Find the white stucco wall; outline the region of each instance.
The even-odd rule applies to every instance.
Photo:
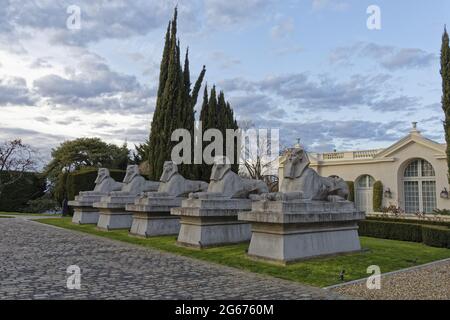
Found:
[[[450,209],[450,199],[441,199],[440,194],[445,187],[449,191],[449,186],[447,176],[447,162],[445,157],[445,153],[441,150],[432,149],[425,145],[411,141],[390,155],[377,159],[353,161],[324,161],[319,163],[312,161],[311,166],[316,171],[322,176],[326,176],[337,175],[347,181],[357,181],[358,178],[364,175],[369,175],[383,183],[384,189],[389,188],[392,193],[392,198],[383,198],[383,206],[395,205],[404,208],[403,182],[402,180],[405,168],[412,161],[416,159],[423,159],[431,163],[435,171],[437,208],[442,209]],[[281,182],[283,175],[283,160],[280,160],[280,166],[279,173]]]

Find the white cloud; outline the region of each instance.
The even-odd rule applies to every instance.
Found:
[[[292,34],[295,30],[294,18],[288,17],[287,18],[283,18],[274,26],[272,28],[270,32],[272,38],[276,39],[285,38]]]
[[[349,6],[350,5],[346,2],[338,0],[312,0],[312,6],[313,10],[317,11],[327,9],[329,9],[337,11],[342,11],[346,10]]]

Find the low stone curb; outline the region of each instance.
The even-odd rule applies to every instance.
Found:
[[[380,274],[382,278],[383,277],[395,274],[406,272],[423,268],[437,264],[438,264],[450,261],[450,257],[445,259],[439,260],[420,265],[406,268],[389,272]],[[338,284],[322,288],[328,290],[336,288],[350,285],[360,283],[366,281],[370,276],[364,278]]]

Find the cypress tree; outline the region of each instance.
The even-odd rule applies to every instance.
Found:
[[[171,141],[172,132],[176,129],[181,128],[187,129],[193,138],[195,115],[194,109],[199,91],[206,72],[204,65],[197,80],[191,95],[188,53],[186,50],[184,69],[182,68],[180,60],[180,44],[177,38],[177,8],[175,8],[173,18],[169,23],[167,30],[160,73],[160,81],[158,91],[157,103],[154,114],[149,142],[149,178],[152,180],[158,180],[162,172],[163,162],[171,159],[171,152],[176,143]],[[180,169],[182,174],[189,178],[195,176],[195,169],[193,165],[182,165]]]
[[[442,37],[441,58],[441,68],[440,72],[442,77],[442,88],[443,92],[442,97],[442,106],[445,116],[444,125],[445,137],[447,145],[446,152],[447,156],[448,168],[448,178],[450,183],[450,54],[449,37],[445,26],[444,33]]]
[[[225,115],[227,123],[226,129],[230,129],[237,130],[239,129],[236,119],[234,117],[234,113],[228,101],[226,104],[226,115]],[[232,170],[237,173],[239,172],[239,161],[240,161],[239,157],[238,148],[241,146],[238,146],[237,141],[235,138],[234,145],[234,160],[232,166]]]
[[[149,150],[148,158],[149,162],[149,175],[150,179],[155,179],[155,164],[157,160],[157,154],[161,147],[161,142],[164,141],[164,134],[163,127],[165,120],[165,113],[163,101],[163,94],[167,78],[169,61],[170,48],[170,44],[171,22],[169,22],[166,33],[162,59],[160,67],[159,88],[158,86],[157,100],[152,122],[148,148]]]
[[[199,119],[202,123],[202,133],[201,131],[202,137],[206,131],[205,127],[209,127],[208,121],[209,109],[209,108],[208,85],[206,84],[204,89],[203,100],[201,108],[200,117]],[[208,170],[208,166],[203,162],[201,163],[203,164],[195,166],[197,167],[197,179],[209,182],[209,178],[207,168]],[[201,141],[198,143],[202,143],[202,150],[204,149],[207,144]]]
[[[226,150],[227,141],[226,140],[226,129],[231,129],[235,130],[238,129],[237,123],[235,119],[230,104],[226,100],[223,91],[220,91],[218,95],[217,94],[215,85],[212,87],[209,99],[208,98],[208,90],[206,86],[205,88],[202,107],[200,115],[200,120],[203,126],[202,133],[204,136],[205,131],[209,129],[217,129],[222,133],[224,145],[223,146],[222,154],[227,156],[233,161],[232,170],[237,173],[239,168],[239,165],[237,161],[237,144],[235,143],[234,159],[231,159],[229,154],[227,155]],[[213,166],[203,163],[200,167],[198,178],[205,181],[209,181],[212,167]],[[203,148],[204,148],[211,142],[203,142]]]

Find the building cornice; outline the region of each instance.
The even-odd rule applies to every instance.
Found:
[[[369,164],[380,163],[389,162],[393,162],[397,161],[397,158],[392,157],[390,158],[373,159],[357,160],[352,160],[332,161],[318,161],[316,162],[312,161],[310,165],[314,167],[315,166],[320,166],[322,167],[327,166],[348,165]]]

